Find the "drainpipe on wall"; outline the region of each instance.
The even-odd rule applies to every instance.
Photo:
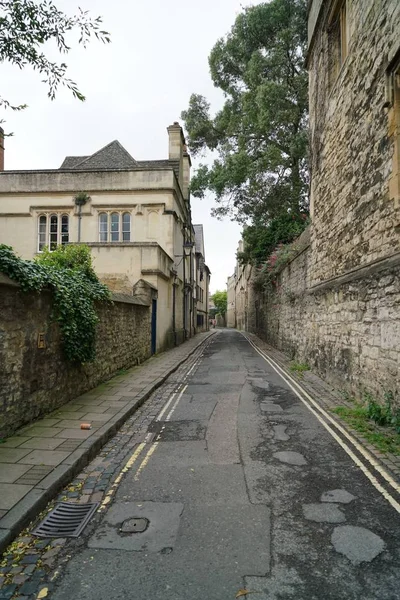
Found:
[[[184,338],[186,341],[186,267],[186,263],[185,242],[185,238],[184,236],[183,249],[183,322]]]
[[[177,272],[174,272],[173,291],[173,299],[172,305],[173,310],[172,315],[173,338],[174,342],[174,346],[177,346],[176,325],[176,285]]]
[[[78,243],[82,242],[81,241],[81,228],[82,210],[82,206],[86,204],[90,199],[89,195],[86,193],[82,192],[78,194],[74,197],[74,199],[75,205],[78,206]]]

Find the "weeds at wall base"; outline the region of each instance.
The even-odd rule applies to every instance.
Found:
[[[388,452],[396,455],[400,455],[400,409],[393,406],[396,399],[394,392],[386,392],[384,395],[384,403],[382,404],[376,401],[370,393],[365,392],[363,396],[363,402],[354,402],[356,406],[352,407],[339,406],[332,410],[336,414],[358,432],[371,444],[384,453]]]

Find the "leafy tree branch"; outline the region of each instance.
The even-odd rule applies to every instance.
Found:
[[[75,82],[66,75],[67,67],[66,62],[53,62],[44,52],[44,45],[50,41],[55,42],[59,54],[67,54],[71,49],[67,39],[68,33],[75,32],[79,33],[79,43],[85,48],[90,40],[94,38],[104,43],[110,42],[110,34],[101,28],[102,22],[101,17],[91,17],[88,12],[80,9],[78,13],[72,16],[67,15],[57,8],[51,0],[46,0],[39,2],[32,0],[0,0],[0,63],[8,62],[21,69],[30,66],[43,76],[43,82],[47,84],[49,98],[53,100],[59,87],[64,86],[70,90],[75,98],[84,101],[85,97]],[[0,108],[14,110],[21,110],[27,108],[25,104],[16,105],[7,100],[4,96],[0,96]]]

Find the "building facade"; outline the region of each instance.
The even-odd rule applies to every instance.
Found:
[[[399,144],[400,140],[400,3],[396,0],[311,0],[309,8],[308,34],[309,44],[307,61],[309,72],[311,177],[312,263],[310,273],[310,286],[373,263],[400,251]]]
[[[234,274],[227,279],[227,327],[235,327],[240,330],[250,330],[252,317],[252,313],[251,308],[254,295],[253,284],[253,267],[250,265],[243,265],[237,259]],[[240,240],[238,245],[237,254],[243,252],[244,246],[244,241]]]
[[[167,160],[139,161],[134,159],[117,140],[89,156],[67,156],[59,169],[26,171],[4,171],[4,137],[0,135],[0,233],[0,243],[10,245],[22,258],[32,259],[46,247],[52,250],[59,244],[84,243],[91,248],[96,272],[112,291],[132,295],[147,295],[151,298],[153,326],[153,352],[179,343],[197,331],[196,261],[195,232],[191,220],[189,189],[191,160],[186,150],[182,127],[174,122],[168,129],[169,155]]]
[[[211,272],[205,262],[205,257],[204,236],[203,225],[193,225],[195,236],[195,316],[196,332],[207,331],[209,328],[209,288]]]

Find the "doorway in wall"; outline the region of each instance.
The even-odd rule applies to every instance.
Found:
[[[151,353],[152,355],[156,353],[156,342],[157,320],[157,300],[153,298],[152,303],[151,328]]]

